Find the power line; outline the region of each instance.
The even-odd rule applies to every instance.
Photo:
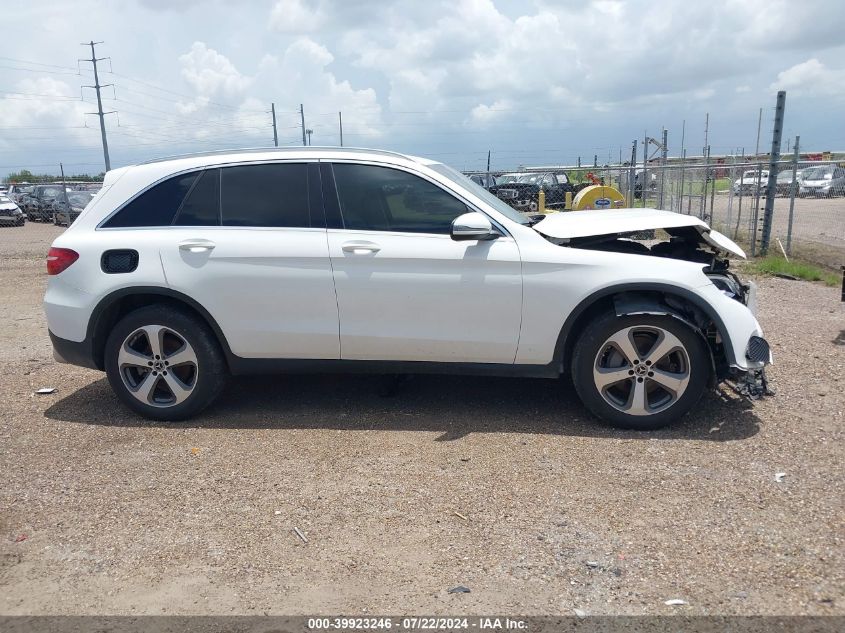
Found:
[[[12,58],[3,56],[0,56],[0,60],[10,61],[15,63],[19,63],[54,68],[69,70],[79,71],[79,69],[71,67],[49,64],[38,62],[26,60]]]
[[[55,71],[39,69],[26,68],[22,68],[4,65],[0,65],[0,68],[3,68],[12,70],[28,72],[49,74],[64,75],[74,75],[78,76],[82,75],[82,71],[76,71],[72,72],[68,71]]]

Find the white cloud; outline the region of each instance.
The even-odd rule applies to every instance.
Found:
[[[356,89],[347,80],[340,80],[327,68],[335,59],[327,48],[306,37],[302,37],[290,44],[280,58],[266,57],[262,62],[256,81],[279,94],[291,94],[294,86],[294,94],[306,104],[307,127],[314,130],[313,143],[332,145],[338,143],[337,111],[344,111],[348,114],[343,133],[352,137],[378,137],[380,133],[381,108],[375,91],[370,88]],[[289,103],[289,108],[295,104]]]
[[[190,52],[179,56],[182,76],[191,87],[197,92],[199,97],[208,99],[217,95],[232,96],[242,95],[252,82],[252,78],[242,75],[227,57],[210,48],[203,42],[193,42]]]
[[[99,160],[99,135],[91,104],[60,98],[79,95],[79,85],[92,83],[89,71],[73,77],[77,57],[88,53],[63,37],[68,32],[108,33],[97,54],[110,57],[117,75],[109,75],[107,62],[101,64],[101,82],[115,84],[116,102],[106,90],[104,108],[120,111],[106,120],[115,165],[167,153],[271,142],[269,103],[276,103],[280,141],[291,143],[299,137],[299,103],[305,103],[306,125],[314,130],[314,143],[337,143],[337,111],[342,109],[346,144],[366,144],[433,156],[442,149],[446,160],[494,148],[508,148],[523,161],[529,149],[547,147],[542,159],[574,160],[576,156],[613,151],[647,129],[670,128],[670,144],[680,140],[680,121],[703,121],[705,111],[712,114],[710,134],[714,148],[754,143],[757,109],[775,101],[765,88],[787,88],[790,96],[786,126],[808,143],[827,144],[844,135],[836,117],[831,118],[845,89],[843,71],[845,4],[823,0],[803,0],[797,12],[794,0],[712,0],[708,2],[633,0],[354,0],[275,0],[265,3],[226,3],[219,0],[134,0],[116,5],[84,0],[71,3],[19,3],[4,15],[9,22],[44,25],[42,29],[14,29],[5,34],[7,49],[32,52],[14,56],[54,65],[4,70],[5,88],[48,97],[0,96],[0,115],[14,128],[0,135],[7,162],[30,160],[43,164],[79,153],[79,161]],[[155,47],[137,24],[156,23]],[[18,85],[18,80],[40,78],[65,82]],[[35,133],[25,126],[50,127]]]
[[[480,104],[474,107],[470,113],[470,121],[482,125],[507,117],[513,108],[513,103],[505,99],[495,101],[491,106],[484,104]]]
[[[303,33],[317,30],[324,23],[325,15],[320,2],[304,0],[278,0],[271,11],[270,18],[270,27],[277,31],[287,33]]]
[[[770,90],[785,90],[789,93],[797,96],[808,95],[836,95],[845,94],[845,69],[829,69],[815,57],[800,63],[778,73],[776,81],[770,85]]]

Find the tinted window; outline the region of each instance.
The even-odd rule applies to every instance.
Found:
[[[179,226],[214,226],[219,225],[219,170],[214,169],[203,172],[184,201],[173,223]]]
[[[108,228],[120,227],[168,226],[173,222],[174,217],[182,202],[198,175],[197,171],[193,173],[177,176],[161,182],[134,199],[103,225]]]
[[[221,189],[222,221],[224,225],[235,226],[285,227],[310,227],[308,193],[307,164],[264,164],[222,168]]]
[[[345,228],[352,229],[426,233],[450,233],[452,220],[468,211],[467,206],[450,194],[431,183],[411,174],[398,170],[382,167],[348,164],[336,164],[333,169]]]

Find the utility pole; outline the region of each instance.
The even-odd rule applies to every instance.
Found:
[[[766,255],[770,242],[776,189],[777,171],[780,155],[785,107],[786,91],[778,91],[777,98],[770,156],[768,177],[761,244],[761,254]]]
[[[99,85],[97,62],[107,58],[96,58],[94,45],[104,43],[91,41],[88,43],[82,43],[83,46],[90,46],[91,50],[92,58],[79,61],[90,61],[93,65],[93,70],[96,83],[92,86],[81,86],[84,88],[94,88],[96,92],[98,108],[97,112],[88,114],[96,114],[99,116],[105,167],[105,171],[110,171],[111,167],[104,118],[105,115],[113,112],[104,112],[102,106],[101,94],[100,89],[109,86],[113,84]]]
[[[487,169],[486,174],[485,187],[490,184],[490,176],[491,154],[491,150],[488,149],[487,162]]]
[[[342,114],[340,111],[338,112],[339,122],[339,123],[340,146],[343,147],[343,133],[342,118]]]
[[[68,205],[68,213],[69,215],[69,202],[67,194],[67,191],[65,183],[65,177],[63,169],[63,165],[60,161],[60,168],[62,188],[62,192],[65,204]],[[70,225],[70,219],[68,214],[68,226]]]
[[[636,161],[637,153],[637,140],[635,139],[632,144],[632,155],[629,170],[629,180],[628,184],[629,194],[629,207],[634,207],[635,190],[635,186],[634,182],[635,178]]]
[[[275,107],[274,103],[271,103],[271,107],[272,121],[273,128],[274,146],[278,148],[278,140],[276,120]]]
[[[757,137],[755,149],[755,161],[759,154],[759,145],[760,141],[761,129],[762,118],[763,108],[759,108],[758,122]]]
[[[307,146],[306,139],[306,131],[304,117],[304,111],[303,104],[300,104],[301,124],[302,136],[302,140],[303,146]]]
[[[704,144],[702,154],[704,155],[707,151],[709,139],[709,113],[710,112],[706,113],[705,123],[704,140]]]

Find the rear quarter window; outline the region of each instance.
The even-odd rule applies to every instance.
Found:
[[[171,225],[182,203],[198,176],[198,171],[170,178],[152,187],[132,200],[101,226],[105,228],[113,228],[167,226]]]

